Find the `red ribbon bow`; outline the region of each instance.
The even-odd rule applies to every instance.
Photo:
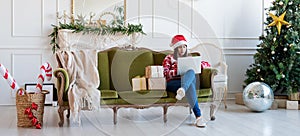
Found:
[[[36,117],[33,115],[32,110],[37,110],[38,109],[38,105],[36,103],[32,102],[31,107],[29,107],[25,109],[24,114],[27,114],[29,119],[31,119],[32,125],[36,127],[36,129],[41,129],[41,125]]]
[[[31,114],[31,108],[29,107],[25,109],[25,114],[29,115],[30,112]]]
[[[31,119],[34,117],[33,113],[30,111],[29,115],[28,113],[28,118]]]
[[[41,124],[39,123],[36,124],[36,129],[41,129]]]
[[[32,125],[36,125],[38,122],[37,118],[35,117],[33,117],[32,121]]]
[[[38,106],[37,104],[33,102],[31,105],[31,108],[35,110],[37,110]]]

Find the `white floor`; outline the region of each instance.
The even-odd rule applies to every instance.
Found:
[[[0,136],[4,136],[8,135],[13,136],[65,136],[100,136],[104,135],[125,136],[157,136],[162,135],[181,136],[186,135],[191,136],[195,135],[220,136],[246,135],[247,136],[280,136],[284,135],[289,136],[300,136],[300,114],[299,110],[289,110],[283,109],[273,110],[269,110],[260,113],[252,112],[246,107],[241,105],[236,105],[233,101],[229,101],[227,110],[222,103],[216,113],[216,121],[208,121],[207,128],[199,128],[193,125],[195,119],[193,115],[190,115],[187,107],[171,107],[168,111],[168,122],[164,124],[162,116],[162,109],[161,107],[145,109],[119,109],[118,116],[118,122],[116,126],[113,123],[112,109],[101,109],[100,111],[90,112],[82,112],[81,117],[81,124],[72,123],[72,121],[65,121],[64,127],[58,127],[57,123],[59,120],[57,112],[57,107],[47,106],[45,108],[43,129],[25,128],[18,128],[17,125],[16,110],[15,106],[0,106]],[[201,103],[201,109],[204,117],[208,119],[208,106]]]

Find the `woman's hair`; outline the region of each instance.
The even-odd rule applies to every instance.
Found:
[[[173,57],[176,61],[177,59],[179,54],[178,53],[178,48],[180,47],[176,47],[174,50],[174,54]],[[188,50],[186,50],[185,55],[184,53],[183,57],[187,57],[188,55]]]

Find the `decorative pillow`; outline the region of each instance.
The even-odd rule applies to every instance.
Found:
[[[201,61],[201,69],[210,67],[212,66],[208,63],[210,62],[205,61]]]

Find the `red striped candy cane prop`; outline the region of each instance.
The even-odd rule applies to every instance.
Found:
[[[16,82],[12,77],[6,68],[1,64],[0,65],[0,72],[1,74],[8,83],[13,90],[16,91],[20,88]],[[21,89],[19,92],[20,95],[23,95],[23,91]]]
[[[41,93],[44,80],[45,80],[46,77],[48,81],[51,80],[52,76],[52,68],[51,66],[48,62],[46,63],[40,67],[40,73],[38,77],[36,88],[36,93]]]
[[[44,67],[43,69],[45,69],[46,77],[48,81],[50,81],[52,77],[52,67],[51,66],[48,62],[46,63],[41,67],[45,66]]]

